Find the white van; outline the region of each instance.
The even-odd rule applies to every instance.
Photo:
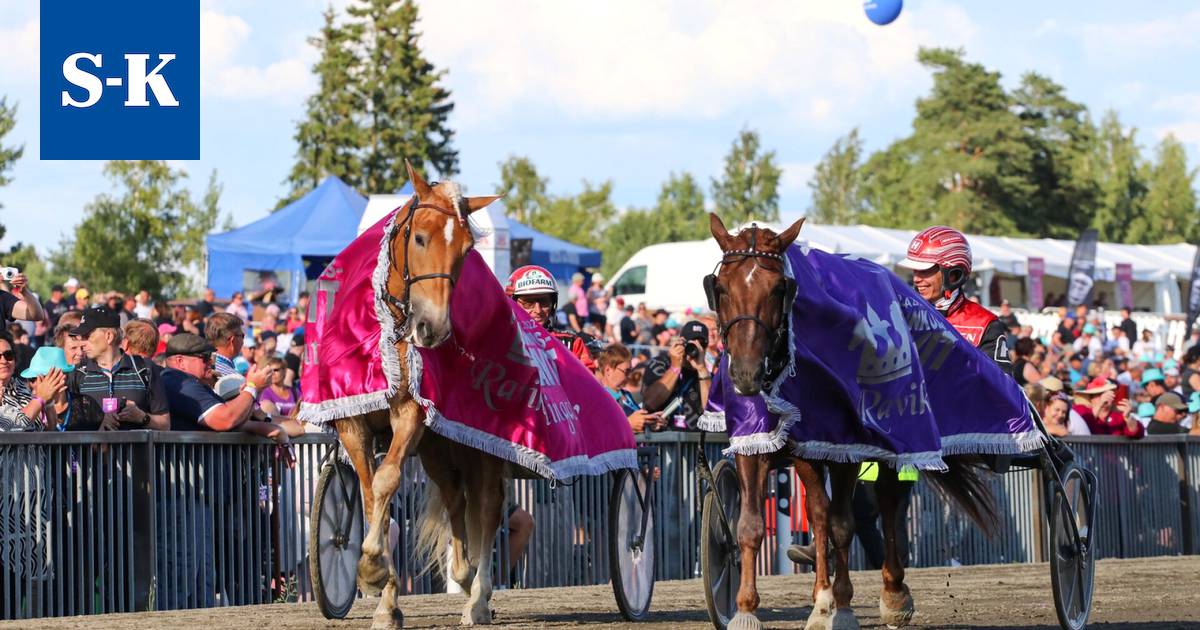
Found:
[[[680,312],[690,308],[707,310],[707,302],[703,289],[703,277],[712,272],[721,258],[721,250],[714,239],[656,244],[639,250],[615,272],[607,286],[611,296],[622,296],[626,304],[635,306],[643,301],[652,309],[662,308],[672,312]]]

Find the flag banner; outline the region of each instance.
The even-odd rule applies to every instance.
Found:
[[[1030,310],[1034,312],[1040,311],[1044,305],[1044,297],[1043,278],[1045,270],[1045,262],[1043,258],[1037,257],[1029,257],[1027,263],[1027,272],[1029,296],[1028,301]]]
[[[1068,287],[1067,302],[1068,306],[1090,305],[1093,296],[1095,263],[1098,235],[1096,229],[1088,229],[1083,232],[1076,243],[1068,274]]]
[[[1117,288],[1117,295],[1120,307],[1133,309],[1132,276],[1132,265],[1129,263],[1117,263],[1115,267],[1115,277]]]

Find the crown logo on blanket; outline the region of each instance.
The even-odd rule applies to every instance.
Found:
[[[882,320],[870,304],[866,304],[866,317],[860,319],[856,326],[848,349],[853,350],[863,346],[857,373],[857,381],[861,384],[876,384],[889,382],[911,374],[912,368],[912,343],[908,328],[898,303],[893,301],[888,312],[889,318]],[[893,340],[893,331],[899,339]]]

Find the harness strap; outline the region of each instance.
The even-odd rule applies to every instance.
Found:
[[[403,297],[399,299],[385,290],[384,299],[399,311],[400,319],[396,324],[394,332],[396,339],[402,339],[408,336],[411,316],[411,287],[421,281],[443,279],[449,281],[453,290],[457,279],[450,273],[431,273],[414,276],[410,273],[409,246],[413,221],[416,211],[423,209],[433,210],[452,218],[465,225],[467,220],[465,214],[451,210],[435,204],[421,202],[415,192],[408,206],[408,211],[402,223],[404,227],[404,256],[402,272],[402,279],[404,283]],[[393,270],[397,268],[394,255],[389,255],[389,264]],[[395,244],[393,238],[389,243],[389,249]]]

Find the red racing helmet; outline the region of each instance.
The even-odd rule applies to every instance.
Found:
[[[514,299],[520,296],[547,295],[553,295],[557,306],[558,287],[553,275],[545,268],[535,265],[527,265],[514,270],[508,280],[505,291],[508,296]]]
[[[901,267],[919,271],[939,267],[943,272],[947,288],[952,289],[957,288],[965,282],[972,270],[972,252],[966,237],[958,230],[945,226],[932,226],[915,235],[909,245],[906,258],[896,264]]]

